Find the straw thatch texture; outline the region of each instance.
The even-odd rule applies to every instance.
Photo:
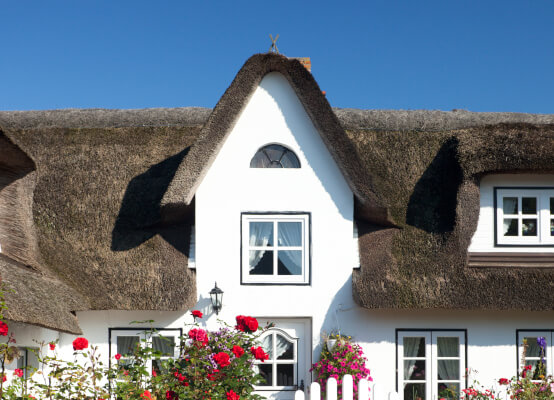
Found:
[[[73,311],[86,309],[90,307],[88,301],[67,285],[52,277],[34,271],[0,254],[0,274],[5,290],[6,303],[7,309],[4,314],[7,319],[18,322],[22,322],[74,334],[80,334],[81,330]]]
[[[22,256],[16,258],[17,252],[5,252],[7,256],[46,274],[57,277],[86,300],[79,309],[164,310],[182,310],[190,308],[196,302],[195,273],[188,268],[188,259],[191,213],[169,223],[162,218],[160,202],[179,164],[200,131],[199,123],[208,112],[203,109],[176,109],[172,110],[134,110],[130,111],[78,110],[35,112],[0,112],[0,127],[21,153],[26,155],[36,170],[21,178],[15,180],[23,189],[12,190],[10,186],[0,189],[0,197],[7,212],[0,215],[23,214],[18,223],[11,223],[12,231],[20,233],[29,248],[21,250]],[[51,326],[56,324],[43,321],[38,325]],[[16,299],[24,294],[15,293]],[[33,180],[24,183],[29,176]],[[12,192],[22,196],[16,198]]]
[[[479,214],[479,178],[485,174],[505,172],[512,173],[530,172],[537,173],[554,172],[554,120],[553,116],[506,115],[471,113],[473,117],[464,112],[464,121],[456,120],[456,113],[439,113],[425,123],[415,122],[423,113],[385,112],[390,118],[377,125],[377,129],[349,129],[348,134],[355,144],[367,170],[373,172],[374,182],[398,226],[398,230],[359,222],[361,269],[353,272],[354,296],[360,305],[370,308],[420,308],[554,310],[554,270],[535,268],[468,268],[467,263],[467,249],[476,227]],[[517,121],[549,122],[550,126],[521,123],[488,125],[512,117]],[[443,130],[465,126],[472,128],[457,130]]]

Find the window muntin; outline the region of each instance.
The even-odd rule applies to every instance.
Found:
[[[537,246],[554,244],[554,188],[495,188],[496,204],[496,245],[524,245]]]
[[[300,161],[294,152],[286,147],[278,144],[269,144],[260,148],[253,157],[250,163],[250,168],[300,168]]]
[[[554,348],[553,343],[554,335],[554,331],[550,330],[544,331],[537,331],[517,330],[518,344],[518,373],[521,373],[523,366],[531,365],[532,369],[528,373],[533,381],[540,381],[539,373],[539,366],[541,362],[545,368],[545,375],[551,375],[554,369],[553,364]],[[546,345],[543,353],[537,339],[541,337],[545,339]],[[527,340],[527,349],[524,356],[524,340]]]
[[[243,213],[242,218],[242,283],[272,283],[309,284],[309,214],[251,214]]]
[[[398,392],[403,400],[412,400],[423,399],[428,400],[437,398],[458,399],[462,390],[465,386],[464,374],[465,370],[465,336],[463,331],[403,331],[398,333]]]
[[[155,351],[159,351],[162,355],[153,359],[146,367],[150,373],[153,371],[160,372],[161,362],[166,359],[173,358],[178,356],[178,339],[182,334],[182,329],[177,329],[157,330],[151,331],[150,329],[140,330],[119,330],[115,329],[110,331],[111,339],[111,360],[115,354],[120,354],[121,358],[116,362],[120,365],[126,365],[131,363],[133,353],[138,346],[143,348],[149,346]]]
[[[297,365],[298,338],[292,337],[285,332],[276,328],[271,328],[260,337],[261,345],[264,350],[268,355],[269,359],[263,362],[259,361],[255,362],[254,367],[262,376],[265,380],[265,382],[257,386],[257,390],[295,390],[297,386]]]

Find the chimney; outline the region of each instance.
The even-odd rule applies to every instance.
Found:
[[[310,73],[311,71],[311,61],[309,57],[290,57],[290,59],[294,59],[299,61]]]

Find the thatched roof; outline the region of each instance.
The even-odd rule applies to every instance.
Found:
[[[183,214],[169,223],[161,218],[160,201],[177,167],[198,134],[201,125],[211,110],[183,108],[120,111],[116,110],[76,110],[9,112],[0,112],[0,140],[10,145],[0,146],[0,243],[3,255],[29,268],[25,272],[37,282],[44,279],[58,279],[61,287],[69,287],[68,294],[76,294],[77,302],[64,302],[71,311],[93,309],[148,310],[186,310],[196,302],[195,275],[188,267],[188,243],[193,214]],[[27,322],[77,332],[73,315],[62,315],[53,319],[52,302],[45,301],[35,304],[41,312],[29,313]],[[25,291],[7,292],[8,304],[24,304],[43,295],[46,286],[37,284]],[[16,320],[25,322],[25,311],[20,308],[8,315]]]
[[[373,187],[371,172],[363,171],[351,143],[344,134],[343,128],[313,77],[297,59],[292,59],[272,53],[254,55],[245,63],[208,118],[197,141],[179,167],[162,201],[164,207],[175,209],[186,207],[191,203],[197,188],[210,167],[245,106],[264,76],[271,72],[279,72],[287,79],[303,105],[306,111],[337,164],[357,200],[359,209],[372,221],[391,224],[385,208]]]
[[[479,179],[484,174],[502,172],[554,172],[554,116],[511,113],[474,113],[466,111],[388,111],[332,109],[309,73],[297,62],[274,55],[258,55],[249,59],[214,110],[194,108],[131,110],[75,110],[0,112],[0,276],[15,290],[7,292],[10,319],[75,333],[80,332],[73,311],[94,309],[147,310],[182,310],[190,308],[196,300],[195,272],[188,269],[189,229],[193,223],[194,191],[256,85],[268,71],[279,71],[290,81],[356,196],[356,219],[359,226],[361,266],[353,275],[354,295],[359,304],[367,308],[554,309],[554,270],[541,268],[470,268],[467,263],[467,250],[479,214]]]

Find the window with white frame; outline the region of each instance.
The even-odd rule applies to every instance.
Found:
[[[310,284],[310,263],[309,244],[310,216],[306,213],[265,214],[242,213],[242,241],[241,280],[243,284],[273,283],[278,284]]]
[[[292,337],[285,332],[277,328],[272,328],[265,332],[260,338],[262,348],[268,354],[269,358],[263,362],[256,360],[254,367],[259,374],[264,378],[264,382],[257,386],[257,390],[296,390],[298,384],[297,380],[298,348],[298,338]]]
[[[526,372],[531,379],[539,381],[541,374],[550,375],[553,373],[553,360],[554,352],[553,347],[554,331],[550,330],[544,331],[517,330],[516,334],[518,341],[518,372],[521,373],[524,366],[531,366],[530,370]]]
[[[512,188],[503,187],[495,189],[496,215],[496,245],[531,246],[554,245],[554,188],[532,188],[526,187]]]
[[[10,363],[6,364],[6,370],[12,373],[17,369],[23,370],[25,379],[29,378],[36,369],[37,371],[39,367],[39,363],[37,355],[39,349],[37,348],[18,347],[18,357]]]
[[[173,358],[178,356],[178,348],[179,338],[182,334],[182,329],[176,329],[154,330],[146,329],[142,330],[138,329],[110,329],[110,346],[111,360],[117,353],[122,357],[116,362],[120,365],[127,365],[132,362],[134,353],[137,348],[142,348],[149,347],[159,354],[146,366],[150,374],[153,371],[160,372],[161,368],[161,363],[168,358]]]
[[[398,363],[397,376],[398,392],[402,400],[428,400],[440,398],[449,399],[459,399],[461,392],[466,386],[465,378],[466,358],[466,334],[464,330],[446,331],[427,331],[397,330],[397,357]]]

